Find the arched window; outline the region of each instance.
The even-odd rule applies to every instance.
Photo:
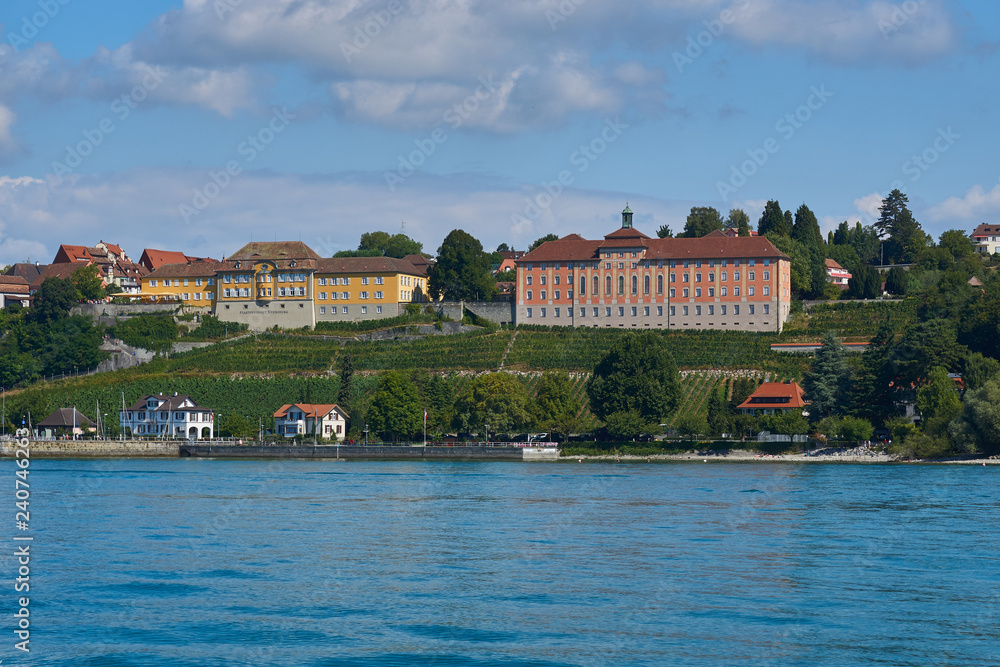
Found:
[[[593,275],[593,288],[592,292],[595,296],[599,294],[599,277],[595,275],[594,277]]]
[[[664,288],[663,275],[660,273],[657,277],[657,293],[662,295]]]
[[[622,296],[625,292],[625,280],[624,276],[618,276],[618,294]]]
[[[607,275],[605,283],[606,292],[609,296],[612,292],[612,277]]]
[[[631,278],[631,290],[632,294],[636,294],[638,291],[638,277],[634,274]]]
[[[579,286],[580,287],[579,291],[579,294],[581,297],[586,295],[586,280],[581,278]]]
[[[645,294],[649,294],[650,292],[650,284],[651,284],[649,275],[644,276],[644,290],[643,290]]]

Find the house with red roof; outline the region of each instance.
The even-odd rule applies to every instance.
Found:
[[[1000,225],[983,223],[977,226],[971,236],[977,252],[984,254],[991,255],[998,252],[1000,248]]]
[[[720,229],[700,238],[652,238],[632,227],[632,212],[627,206],[622,212],[622,226],[599,240],[588,240],[575,233],[544,244],[516,260],[517,272],[515,315],[517,323],[562,326],[780,331],[790,312],[790,259],[763,236],[729,237]]]
[[[741,414],[759,416],[794,411],[800,412],[810,403],[804,399],[804,391],[797,382],[765,382],[760,385],[746,400],[737,407]]]
[[[825,262],[826,278],[827,282],[832,283],[842,288],[847,288],[849,280],[852,278],[852,274],[841,266],[839,263],[832,259],[828,258],[824,260]]]
[[[18,303],[23,307],[28,307],[31,300],[29,284],[23,277],[8,275],[0,275],[0,308],[4,308],[11,303]]]
[[[298,435],[314,435],[320,439],[343,440],[346,434],[348,414],[336,404],[286,404],[274,413],[275,425],[275,433],[288,438]]]

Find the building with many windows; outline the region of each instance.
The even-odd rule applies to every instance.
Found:
[[[214,432],[214,413],[211,409],[199,407],[189,396],[175,394],[171,396],[165,395],[146,395],[126,410],[120,410],[120,425],[123,432],[135,437],[173,437],[193,439],[212,439]]]
[[[355,321],[395,317],[404,313],[406,304],[425,302],[427,271],[416,266],[410,260],[385,257],[322,258],[302,242],[252,242],[221,263],[216,272],[216,298],[215,313],[221,320],[247,323],[251,329],[261,330],[277,325],[283,328],[313,327],[320,321]]]
[[[790,259],[763,236],[730,237],[719,230],[701,238],[651,238],[632,227],[632,212],[627,206],[622,213],[622,227],[599,240],[587,240],[576,234],[545,243],[517,260],[516,322],[520,324],[675,329],[713,329],[780,332],[790,312]]]
[[[216,296],[215,275],[220,263],[212,261],[195,261],[190,263],[182,263],[164,264],[142,278],[141,296],[155,302],[177,302],[192,306],[202,306],[208,308],[214,306]]]

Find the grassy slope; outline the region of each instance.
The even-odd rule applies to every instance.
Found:
[[[391,369],[423,369],[434,372],[458,372],[451,381],[458,394],[469,379],[464,372],[496,371],[514,332],[505,330],[411,340],[345,343],[317,337],[264,334],[189,352],[133,369],[40,385],[8,395],[9,415],[30,407],[33,414],[75,404],[91,418],[97,399],[113,419],[121,405],[121,392],[129,404],[145,393],[187,393],[224,415],[237,411],[252,419],[269,418],[282,403],[290,401],[333,402],[339,390],[339,379],[330,373],[339,367],[343,354],[351,354],[356,368],[364,374]],[[899,323],[911,319],[914,306],[907,304],[859,308],[849,304],[796,317],[783,335],[704,331],[664,333],[680,369],[703,369],[707,372],[690,374],[682,381],[684,400],[672,421],[688,413],[705,414],[708,394],[721,378],[706,369],[750,369],[780,378],[800,378],[810,362],[808,357],[770,352],[770,343],[818,338],[829,329],[856,340],[869,337],[889,310]],[[583,404],[581,415],[584,428],[591,429],[598,423],[587,407],[584,386],[587,374],[621,331],[606,329],[560,329],[522,328],[506,361],[505,370],[527,373],[523,378],[532,394],[538,382],[532,375],[549,369],[574,373],[573,390]],[[356,391],[360,400],[369,395],[375,378],[358,375]]]

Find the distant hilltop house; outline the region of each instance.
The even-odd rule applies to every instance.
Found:
[[[719,229],[701,238],[651,238],[632,227],[632,212],[627,206],[622,212],[622,227],[606,235],[603,240],[588,240],[575,233],[543,244],[517,260],[516,323],[561,326],[739,330],[780,332],[791,311],[790,259],[763,236],[731,237]]]
[[[741,414],[756,416],[765,415],[795,411],[800,413],[810,403],[804,399],[804,391],[797,382],[764,382],[746,400],[737,407]]]
[[[82,266],[96,265],[104,286],[114,284],[126,293],[137,293],[140,288],[140,278],[148,272],[143,266],[131,260],[120,246],[102,241],[92,247],[71,245],[61,245],[52,262],[47,268],[42,270],[43,275],[37,281],[38,286],[47,277],[67,278]]]
[[[28,307],[31,300],[29,284],[23,277],[8,275],[0,275],[0,308],[4,308],[11,303],[18,303],[23,307]]]
[[[75,437],[84,434],[86,430],[92,432],[96,428],[94,422],[74,408],[62,408],[58,409],[35,425],[40,437],[56,437],[62,435],[69,435]]]
[[[991,225],[983,223],[977,226],[971,236],[975,246],[976,251],[982,254],[991,255],[997,253],[1000,248],[1000,225]]]
[[[289,438],[299,435],[315,435],[318,439],[343,440],[346,433],[346,421],[350,416],[336,404],[285,404],[274,414],[276,434]]]
[[[120,425],[123,431],[135,436],[174,437],[192,439],[212,439],[214,435],[214,414],[213,410],[199,406],[187,395],[175,394],[171,396],[161,394],[144,396],[126,410],[120,410]]]
[[[844,288],[848,286],[849,281],[852,277],[851,273],[842,267],[839,263],[832,259],[828,258],[825,261],[827,281],[828,282]]]

